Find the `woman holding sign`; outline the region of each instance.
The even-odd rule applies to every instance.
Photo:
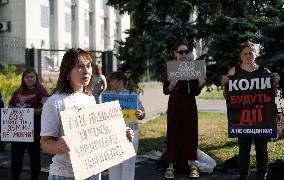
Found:
[[[165,154],[165,160],[169,165],[167,169],[166,168],[165,178],[174,178],[174,163],[180,160],[188,160],[188,164],[190,168],[189,176],[193,178],[198,178],[199,176],[198,168],[195,161],[197,158],[198,134],[198,124],[197,107],[195,97],[199,95],[204,85],[205,81],[202,79],[198,79],[196,80],[177,80],[165,81],[163,87],[163,91],[165,95],[170,95],[168,103],[167,120],[167,146]],[[175,53],[177,61],[186,61],[189,51],[187,45],[181,43],[176,49]]]
[[[266,179],[268,158],[267,145],[269,138],[245,137],[238,137],[239,153],[239,171],[241,180],[248,180],[248,174],[250,159],[250,153],[252,141],[254,143],[256,152],[257,170],[257,176],[259,180],[263,180]],[[261,77],[261,75],[265,73],[265,74],[270,73],[269,70],[261,66],[257,65],[255,61],[256,57],[256,47],[254,43],[250,42],[246,42],[241,44],[240,53],[241,64],[234,67],[229,70],[227,75],[223,75],[221,80],[221,84],[224,85],[228,83],[230,76],[241,75],[244,77],[246,77],[251,74],[255,74]],[[272,73],[272,76],[274,79],[275,86],[277,89],[280,78],[276,73]],[[226,93],[223,94],[226,95]]]
[[[92,94],[92,84],[91,80],[92,72],[92,59],[89,53],[79,48],[76,49],[69,49],[64,55],[61,63],[59,76],[55,90],[53,94],[44,105],[42,115],[41,138],[41,143],[43,150],[51,154],[55,154],[52,160],[52,164],[50,165],[49,176],[49,180],[75,180],[69,153],[70,150],[65,140],[60,114],[60,111],[73,110],[78,110],[95,106],[96,102]],[[131,129],[127,129],[127,136],[130,141],[134,135]],[[101,175],[100,173],[87,179],[92,180],[101,180]]]
[[[135,172],[135,166],[136,156],[135,156],[109,169],[109,179],[112,180],[134,180]],[[120,95],[135,94],[131,88],[129,88],[130,86],[129,81],[127,81],[127,78],[123,72],[112,72],[109,78],[110,80],[111,91],[108,91],[109,93],[120,94]],[[127,122],[127,127],[130,127],[134,132],[134,136],[133,145],[136,152],[137,154],[138,150],[138,124],[136,120],[136,119],[133,121]],[[145,116],[145,113],[144,108],[141,102],[138,97],[138,110],[136,110],[135,115],[138,120],[142,120]]]
[[[41,169],[40,148],[40,127],[41,121],[40,117],[42,109],[43,104],[47,98],[48,94],[47,90],[40,84],[38,75],[34,69],[30,68],[24,71],[22,75],[21,85],[14,93],[9,103],[9,108],[34,108],[34,142],[11,142],[11,150],[12,160],[11,164],[12,180],[18,180],[22,169],[23,161],[23,157],[26,149],[27,149],[31,162],[31,171],[33,180],[37,180]]]

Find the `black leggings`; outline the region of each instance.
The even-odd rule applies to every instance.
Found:
[[[37,140],[34,142],[11,142],[11,149],[12,161],[11,166],[12,180],[18,180],[21,172],[22,171],[23,161],[24,154],[26,149],[27,149],[30,159],[31,179],[34,180],[38,180],[39,175],[41,168],[40,149],[40,142],[41,141]]]
[[[257,175],[259,180],[265,179],[265,177],[267,173],[268,155],[267,148],[268,139],[264,138],[256,138],[247,137],[243,138],[238,138],[239,150],[239,167],[240,179],[247,179],[250,161],[250,153],[252,142],[254,142],[256,153],[257,171]]]

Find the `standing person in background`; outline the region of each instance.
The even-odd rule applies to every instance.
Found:
[[[92,95],[92,83],[91,79],[92,73],[92,59],[89,53],[79,48],[77,49],[69,49],[64,55],[61,63],[59,76],[55,90],[53,94],[44,105],[42,115],[41,138],[41,144],[44,151],[51,154],[56,154],[52,159],[52,164],[50,165],[49,176],[49,180],[75,180],[69,153],[70,150],[65,140],[64,133],[60,116],[60,111],[71,110],[81,110],[79,109],[94,107],[96,104],[94,97]],[[87,178],[90,180],[101,180],[101,173]],[[131,129],[127,129],[127,138],[131,141],[133,137],[133,133]]]
[[[12,180],[18,180],[22,169],[23,163],[23,158],[26,148],[30,158],[30,164],[32,176],[31,177],[32,180],[37,180],[41,169],[40,146],[40,135],[41,117],[42,107],[47,98],[48,94],[47,90],[40,84],[38,75],[34,69],[30,68],[24,71],[22,75],[21,84],[19,88],[15,91],[9,103],[9,108],[34,108],[34,142],[11,142],[11,152],[12,160],[11,164]]]
[[[257,174],[258,180],[265,180],[268,169],[267,165],[268,159],[267,144],[270,138],[243,137],[238,138],[239,152],[239,168],[240,180],[248,180],[248,174],[250,159],[250,153],[252,142],[254,142],[256,152],[257,170]],[[239,75],[243,74],[244,76],[253,73],[259,74],[259,76],[264,73],[270,73],[268,69],[258,65],[255,61],[256,57],[256,47],[254,43],[250,42],[246,42],[241,44],[240,53],[241,64],[234,67],[229,70],[227,75],[223,75],[221,80],[221,84],[224,85],[228,83],[230,76]],[[275,87],[279,87],[278,82],[279,84],[280,76],[275,73],[271,73],[274,79]]]
[[[93,83],[93,94],[95,98],[97,104],[101,103],[101,92],[102,94],[105,90],[106,92],[107,86],[107,82],[105,77],[102,73],[101,69],[98,65],[94,65],[93,70],[93,75],[92,79]]]
[[[135,172],[135,168],[136,156],[135,156],[131,158],[122,162],[122,163],[112,167],[109,170],[109,179],[112,180],[134,180]],[[127,81],[127,78],[123,72],[112,72],[109,78],[110,82],[110,93],[123,94],[135,94],[132,89],[126,88],[131,86],[129,86],[129,81]],[[138,123],[139,122],[136,121],[132,122],[128,122],[125,126],[132,128],[134,132],[134,139],[133,144],[136,154],[138,151]],[[140,100],[138,98],[138,110],[137,110],[135,115],[138,120],[142,120],[145,116],[144,108]]]
[[[5,149],[5,142],[1,142],[1,139],[0,140],[0,152],[4,151]],[[0,94],[0,108],[4,108],[4,103],[1,92]],[[3,122],[0,122],[0,132],[1,130],[1,123]],[[1,119],[1,110],[0,112],[0,121]],[[1,138],[1,135],[0,137]]]
[[[198,136],[198,121],[197,108],[195,96],[199,95],[204,85],[205,81],[202,79],[198,79],[196,80],[177,80],[165,81],[163,85],[163,92],[165,95],[169,95],[167,115],[167,146],[165,154],[165,161],[169,164],[166,170],[165,174],[165,178],[170,179],[174,178],[174,163],[180,160],[188,160],[188,164],[190,167],[189,177],[194,178],[198,178],[199,176],[198,168],[196,162],[197,158]],[[175,52],[177,61],[185,61],[189,52],[187,45],[183,44],[177,46]]]

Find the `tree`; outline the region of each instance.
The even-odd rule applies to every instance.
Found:
[[[152,71],[152,79],[162,80],[166,77],[165,74],[166,61],[174,58],[173,49],[177,42],[182,41],[189,44],[192,48],[194,45],[194,39],[196,32],[193,25],[189,20],[194,10],[194,5],[188,1],[178,0],[177,1],[171,0],[165,0],[139,1],[141,0],[117,1],[111,0],[107,3],[119,9],[121,13],[129,12],[133,20],[133,26],[128,32],[129,36],[124,43],[124,41],[119,41],[118,56],[117,58],[124,63],[120,67],[123,71],[127,72],[134,81],[138,82],[143,74],[145,74],[148,65]]]
[[[283,31],[281,24],[283,21],[283,1],[279,0],[272,0],[268,1],[262,0],[203,0],[196,1],[182,0],[109,0],[107,4],[113,6],[123,13],[130,13],[133,20],[133,27],[128,31],[129,37],[124,41],[119,41],[118,58],[122,62],[121,69],[129,74],[133,80],[137,83],[145,73],[148,65],[150,67],[153,79],[162,80],[166,77],[166,61],[174,58],[173,50],[177,42],[182,41],[188,43],[190,47],[194,47],[196,41],[202,39],[203,44],[208,50],[197,59],[203,59],[208,62],[207,73],[207,81],[219,85],[221,75],[226,73],[228,68],[239,62],[239,43],[249,40],[258,43],[262,47],[261,51],[260,62],[267,63],[271,68],[282,72],[283,66],[283,51],[276,49],[271,50],[271,45],[278,45],[283,42],[283,38],[278,41],[275,32]],[[275,64],[273,61],[277,61],[279,66],[274,68]]]
[[[282,78],[280,81],[280,86],[283,90],[284,88],[284,38],[284,23],[282,19],[282,23],[272,28],[265,34],[264,39],[263,49],[263,53],[258,60],[259,63],[264,65],[269,68],[272,72],[276,72],[279,73]]]

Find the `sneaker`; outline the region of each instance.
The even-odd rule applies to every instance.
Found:
[[[174,168],[170,167],[169,166],[166,170],[165,174],[165,178],[168,179],[174,179]]]
[[[190,176],[189,174],[190,178],[199,178],[199,174],[198,169],[196,165],[192,165],[190,169]]]

